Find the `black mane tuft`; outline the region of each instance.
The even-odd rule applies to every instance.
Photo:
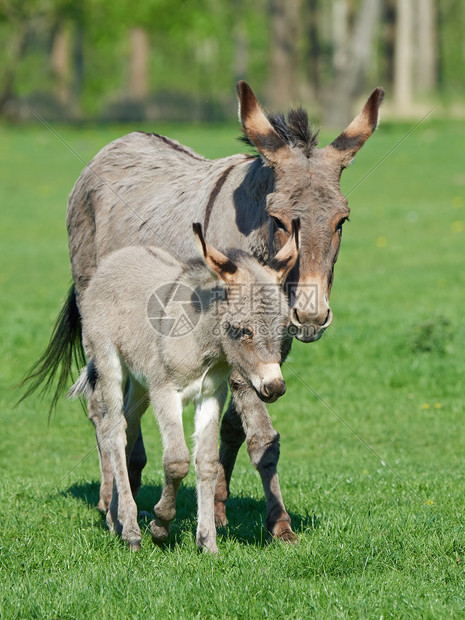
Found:
[[[318,136],[319,130],[310,125],[307,112],[301,107],[289,110],[287,117],[284,113],[268,114],[267,117],[272,126],[281,139],[292,148],[296,148],[301,149],[305,156],[309,158],[318,144]],[[240,141],[256,150],[255,146],[248,136],[244,132],[239,138]]]
[[[310,126],[307,112],[301,106],[297,109],[291,109],[288,113],[287,117],[281,113],[268,115],[268,119],[275,130],[282,139],[290,146],[302,149],[306,157],[310,157],[318,142],[318,130]]]

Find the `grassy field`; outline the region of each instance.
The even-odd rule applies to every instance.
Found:
[[[295,344],[284,372],[288,387],[287,395],[269,408],[276,428],[281,434],[280,477],[285,501],[300,541],[295,547],[269,542],[266,537],[263,493],[258,475],[251,467],[245,449],[240,452],[228,505],[229,527],[220,533],[218,558],[197,554],[195,544],[195,481],[192,471],[181,489],[172,539],[165,551],[153,547],[145,520],[141,553],[131,554],[119,540],[111,537],[97,508],[99,469],[92,428],[78,404],[62,400],[48,424],[48,402],[33,398],[13,409],[18,393],[13,387],[45,346],[70,282],[64,217],[67,197],[84,164],[75,153],[87,161],[107,142],[130,129],[126,127],[55,128],[74,153],[45,126],[0,127],[1,282],[0,457],[2,475],[0,485],[0,618],[32,618],[225,617],[229,618],[384,617],[436,618],[465,616],[465,437],[464,408],[465,172],[463,156],[465,125],[435,121],[422,123],[375,168],[371,170],[407,133],[411,126],[383,124],[342,179],[353,212],[346,226],[332,294],[333,326],[317,344]],[[239,151],[236,126],[222,127],[143,127],[177,138],[211,158]],[[151,413],[143,421],[149,459],[138,503],[141,510],[151,511],[163,483],[160,439]],[[192,433],[192,410],[186,413],[186,433]]]

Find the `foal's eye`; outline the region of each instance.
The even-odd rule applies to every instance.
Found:
[[[244,327],[242,330],[242,338],[246,339],[250,339],[253,338],[254,333],[252,329],[248,327]]]
[[[287,229],[283,222],[277,217],[273,216],[272,215],[272,219],[278,229],[278,230],[282,230],[287,232]]]

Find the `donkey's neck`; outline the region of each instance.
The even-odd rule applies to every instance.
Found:
[[[272,249],[270,245],[270,219],[266,212],[267,196],[274,191],[274,172],[259,158],[241,160],[243,161],[228,168],[228,177],[217,196],[215,204],[210,213],[207,231],[207,240],[222,251],[234,248],[244,250],[251,254],[261,262],[265,262],[269,259]],[[212,163],[216,167],[224,168],[231,157],[224,160],[216,160]]]

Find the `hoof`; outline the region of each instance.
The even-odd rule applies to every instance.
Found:
[[[127,541],[127,545],[129,549],[129,550],[134,551],[132,552],[139,551],[141,548],[141,540],[130,540],[132,541]]]
[[[103,498],[101,497],[97,505],[97,509],[103,513],[106,514],[110,506],[111,499],[111,495],[109,499]]]
[[[289,523],[287,521],[283,521],[275,524],[271,532],[271,536],[276,540],[291,544],[295,544],[298,542],[298,538],[291,528]]]
[[[215,502],[214,512],[215,518],[215,524],[217,528],[226,527],[228,521],[226,515],[226,510],[225,503],[221,501],[217,501],[219,502]]]
[[[159,521],[153,520],[150,524],[150,529],[152,537],[153,543],[159,546],[164,544],[167,540],[169,536],[170,532],[170,528],[169,524],[164,524]]]
[[[215,557],[218,553],[218,549],[216,545],[216,543],[214,546],[208,547],[207,546],[202,544],[198,544],[197,547],[199,553],[209,554]]]

